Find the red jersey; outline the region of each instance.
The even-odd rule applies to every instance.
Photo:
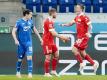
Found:
[[[86,33],[88,32],[88,25],[90,22],[90,21],[89,17],[88,17],[82,13],[82,14],[79,15],[75,17],[74,22],[75,20],[77,31],[77,38],[81,38],[86,37]]]
[[[53,30],[54,30],[54,23],[52,19],[48,18],[44,21],[44,26],[43,39],[43,44],[46,45],[51,45],[56,44],[54,42],[54,38],[50,31]]]

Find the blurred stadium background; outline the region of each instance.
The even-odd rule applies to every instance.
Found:
[[[71,50],[70,50],[75,40],[75,34],[76,32],[75,27],[63,28],[58,25],[58,24],[62,23],[66,23],[71,21],[75,16],[74,11],[74,6],[78,3],[83,3],[85,6],[85,11],[87,15],[91,18],[93,27],[93,36],[90,40],[88,49],[87,50],[92,57],[100,64],[100,66],[97,72],[97,74],[102,75],[106,75],[107,73],[107,29],[107,0],[0,0],[0,73],[1,75],[6,74],[15,74],[16,54],[16,47],[14,44],[14,42],[11,35],[11,31],[14,25],[15,25],[15,21],[19,18],[22,17],[22,10],[26,8],[32,10],[34,14],[33,15],[33,20],[36,27],[41,35],[42,35],[43,27],[43,21],[46,16],[49,9],[50,8],[56,8],[58,12],[58,16],[56,20],[55,27],[55,28],[57,31],[58,32],[66,35],[71,36],[71,42],[66,43],[68,44],[63,43],[57,39],[56,38],[56,43],[59,48],[60,55],[60,59],[58,69],[59,74],[64,75],[72,75],[70,74],[78,75],[78,66],[72,53]],[[33,36],[33,40],[34,58],[34,74],[43,74],[43,61],[44,59],[42,49],[40,43],[38,39],[34,34]],[[83,72],[83,75],[93,75],[93,73],[90,65],[87,65],[89,66],[85,68]],[[24,66],[23,64],[22,73],[27,73],[26,60],[26,58],[23,62]],[[68,68],[65,66],[68,66],[71,62],[70,68]],[[76,64],[73,66],[72,68],[72,64]]]

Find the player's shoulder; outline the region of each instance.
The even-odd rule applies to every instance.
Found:
[[[47,17],[46,20],[48,22],[53,22],[53,20],[49,17]]]
[[[82,16],[81,14],[81,18],[90,18],[85,14],[83,14]]]
[[[44,22],[45,24],[49,24],[49,19],[47,18],[45,18]]]
[[[47,22],[47,18],[46,19],[45,17],[44,22]]]
[[[28,20],[31,22],[33,22],[33,20],[31,19]]]
[[[27,20],[32,24],[33,24],[33,20],[31,19]]]
[[[45,21],[48,22],[50,21],[49,18],[46,18]]]
[[[22,22],[22,18],[18,19],[17,18],[16,23],[18,23]]]

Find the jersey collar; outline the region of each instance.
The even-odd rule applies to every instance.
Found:
[[[53,20],[52,16],[50,16],[47,18],[51,21],[53,21]]]
[[[24,21],[29,21],[23,18],[21,19]]]

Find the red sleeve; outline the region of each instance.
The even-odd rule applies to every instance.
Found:
[[[91,22],[88,16],[84,16],[84,21],[87,25],[91,23]]]
[[[50,31],[54,30],[53,22],[49,21],[48,24],[48,30]]]
[[[76,21],[76,16],[74,19],[75,23]]]

